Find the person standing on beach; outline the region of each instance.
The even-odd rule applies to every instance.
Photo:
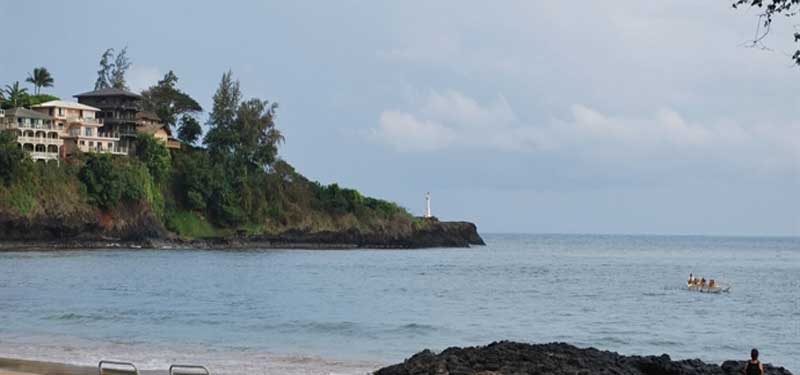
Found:
[[[751,350],[751,358],[748,362],[744,370],[744,375],[763,375],[765,374],[762,363],[758,360],[759,352],[755,348]]]

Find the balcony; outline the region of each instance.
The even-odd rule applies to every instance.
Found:
[[[59,159],[59,155],[57,152],[53,152],[29,151],[30,155],[33,160],[57,160]]]
[[[96,146],[80,146],[79,148],[82,152],[89,153],[106,153],[116,155],[128,155],[128,149],[119,147],[108,148],[104,148]]]
[[[18,143],[24,144],[28,143],[33,144],[58,145],[59,146],[63,145],[63,140],[59,138],[32,137],[18,136],[17,139]]]
[[[52,130],[60,132],[64,130],[64,126],[60,126],[53,124],[38,124],[26,122],[21,123],[13,121],[0,122],[0,129],[21,129],[44,130]]]
[[[103,123],[102,119],[96,118],[91,118],[72,116],[74,117],[68,117],[67,120],[70,123],[78,123],[88,125],[92,125],[101,126]]]

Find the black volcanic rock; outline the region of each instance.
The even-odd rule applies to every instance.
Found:
[[[599,350],[592,348],[583,349],[564,343],[540,344],[536,345],[504,341],[481,347],[449,348],[438,354],[425,350],[416,354],[402,363],[383,368],[375,372],[376,375],[464,375],[549,374],[557,375],[596,374],[639,375],[742,375],[745,362],[727,361],[720,366],[705,363],[697,359],[674,361],[666,354],[659,356],[625,356],[617,353]],[[792,375],[787,369],[766,364],[765,369],[767,375]]]

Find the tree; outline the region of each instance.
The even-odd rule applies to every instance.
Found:
[[[277,147],[284,139],[280,132],[275,128],[274,119],[278,105],[277,103],[271,103],[257,99],[251,99],[239,105],[234,129],[239,138],[235,150],[238,159],[242,160],[252,166],[262,168],[272,163],[277,155]]]
[[[176,88],[178,78],[173,71],[169,71],[157,84],[143,91],[141,104],[143,110],[155,113],[167,127],[171,129],[177,126],[178,119],[181,115],[194,114],[202,111],[202,108],[197,101],[187,94]]]
[[[86,163],[79,173],[79,178],[84,185],[89,196],[89,200],[94,204],[101,207],[106,208],[114,207],[120,200],[122,195],[122,187],[114,167],[111,155],[107,154],[90,154]]]
[[[130,60],[127,56],[127,47],[125,47],[115,56],[113,48],[109,48],[102,54],[100,62],[100,69],[97,71],[98,77],[95,83],[95,90],[105,89],[110,87],[127,90],[128,88],[125,78],[125,74],[132,64]]]
[[[224,73],[219,86],[213,97],[213,106],[212,111],[209,116],[208,124],[210,128],[205,137],[204,142],[208,147],[210,154],[215,158],[232,153],[237,139],[234,129],[234,123],[236,119],[236,112],[239,106],[241,99],[241,94],[238,80],[234,81],[232,77],[232,71]]]
[[[95,90],[105,89],[111,87],[109,82],[109,78],[114,65],[112,61],[114,54],[114,48],[109,48],[102,54],[100,62],[100,69],[97,71],[98,77],[95,83]]]
[[[28,96],[26,88],[21,88],[18,80],[12,85],[7,85],[4,91],[7,97],[6,101],[13,107],[17,107],[24,104]]]
[[[210,128],[204,140],[212,155],[218,159],[223,156],[232,157],[238,162],[243,163],[249,167],[263,168],[275,160],[277,153],[277,147],[284,139],[280,132],[275,128],[274,118],[278,107],[277,103],[271,103],[257,99],[241,102],[241,93],[239,87],[239,82],[232,78],[232,72],[228,71],[223,76],[218,89],[214,96],[214,105],[209,121]]]
[[[30,171],[32,166],[32,162],[28,157],[27,153],[22,150],[16,140],[16,136],[12,132],[0,131],[0,181],[7,185],[16,180],[27,176]]]
[[[146,134],[141,134],[137,137],[136,144],[136,157],[146,165],[150,174],[156,182],[164,182],[169,175],[171,167],[171,160],[169,151],[164,144],[156,139],[152,135]]]
[[[42,87],[53,87],[54,80],[51,75],[49,71],[44,67],[34,69],[32,75],[31,73],[25,81],[33,84],[35,88],[35,94],[38,95]]]
[[[200,137],[202,133],[202,129],[200,124],[194,117],[187,115],[183,115],[181,121],[181,125],[178,132],[178,138],[183,142],[190,145],[195,143]]]
[[[799,12],[800,4],[800,0],[733,0],[733,7],[738,8],[743,5],[747,5],[751,7],[757,7],[763,10],[758,19],[756,30],[751,46],[764,48],[762,41],[769,33],[771,28],[772,23],[776,16],[784,16],[788,18],[796,16]],[[800,66],[800,47],[790,56],[794,63]],[[796,31],[793,35],[794,43],[800,43],[800,31]]]
[[[125,78],[125,74],[132,64],[130,60],[127,56],[127,47],[124,47],[117,55],[114,64],[109,81],[109,82],[113,88],[128,90],[127,84]]]

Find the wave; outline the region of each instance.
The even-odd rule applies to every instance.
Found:
[[[222,375],[247,373],[260,374],[322,374],[363,375],[389,364],[372,361],[344,360],[323,357],[315,355],[285,354],[257,351],[245,351],[230,349],[221,350],[217,348],[212,350],[199,346],[169,346],[139,343],[135,344],[61,336],[52,336],[36,337],[3,337],[0,341],[0,352],[5,357],[38,361],[44,361],[94,367],[100,359],[118,359],[135,363],[140,370],[163,370],[175,363],[190,363],[201,364],[209,368],[213,373]]]
[[[125,320],[121,317],[116,315],[110,314],[89,314],[67,313],[57,314],[49,316],[44,319],[48,320],[59,321],[76,322],[85,323],[89,322],[110,321],[118,321]]]

